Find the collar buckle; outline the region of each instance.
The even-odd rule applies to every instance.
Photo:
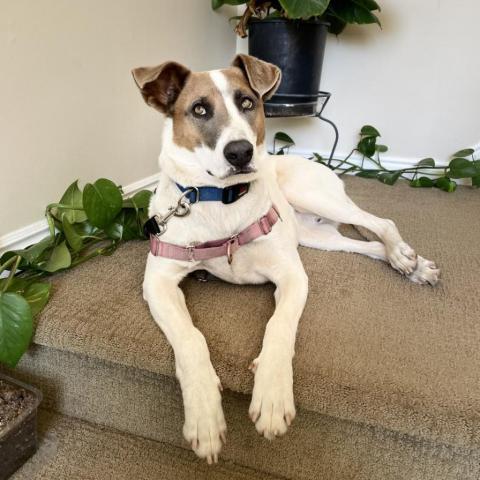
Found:
[[[243,196],[248,192],[250,187],[250,183],[240,183],[223,188],[222,195],[222,204],[229,204],[233,203]]]

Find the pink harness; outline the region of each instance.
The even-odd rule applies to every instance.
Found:
[[[228,238],[206,242],[199,245],[184,247],[162,241],[155,235],[150,235],[150,250],[153,255],[183,261],[199,261],[206,260],[223,256],[227,256],[229,265],[232,262],[233,254],[242,246],[264,235],[268,235],[278,220],[281,219],[276,207],[272,206],[265,215],[239,233]]]

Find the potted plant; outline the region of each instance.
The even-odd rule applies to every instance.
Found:
[[[30,386],[6,376],[0,373],[0,478],[5,479],[15,472],[38,448],[36,423],[37,410],[42,398],[41,392]]]
[[[236,5],[246,4],[246,9],[242,16],[235,17],[238,21],[235,30],[239,36],[246,37],[248,28],[248,44],[249,54],[279,66],[282,71],[282,81],[276,94],[268,102],[273,109],[275,104],[304,105],[312,106],[315,111],[320,80],[327,32],[339,35],[348,24],[381,24],[374,12],[381,10],[375,0],[212,0],[212,9],[219,9],[223,4]]]

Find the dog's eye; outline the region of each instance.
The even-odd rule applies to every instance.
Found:
[[[194,106],[193,112],[198,116],[203,116],[207,114],[207,110],[206,109],[202,104],[198,104]]]
[[[243,110],[251,110],[253,107],[253,102],[250,98],[246,97],[244,97],[241,102],[241,106]]]

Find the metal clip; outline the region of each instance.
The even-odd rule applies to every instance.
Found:
[[[180,217],[185,216],[189,214],[191,209],[190,205],[197,202],[199,199],[199,191],[197,187],[192,187],[182,193],[177,202],[177,205],[169,207],[167,213],[162,216],[155,215],[154,218],[158,226],[159,231],[155,234],[157,238],[164,234],[167,229],[167,224],[170,219],[175,216]],[[192,190],[196,192],[195,202],[190,202],[187,197]]]

